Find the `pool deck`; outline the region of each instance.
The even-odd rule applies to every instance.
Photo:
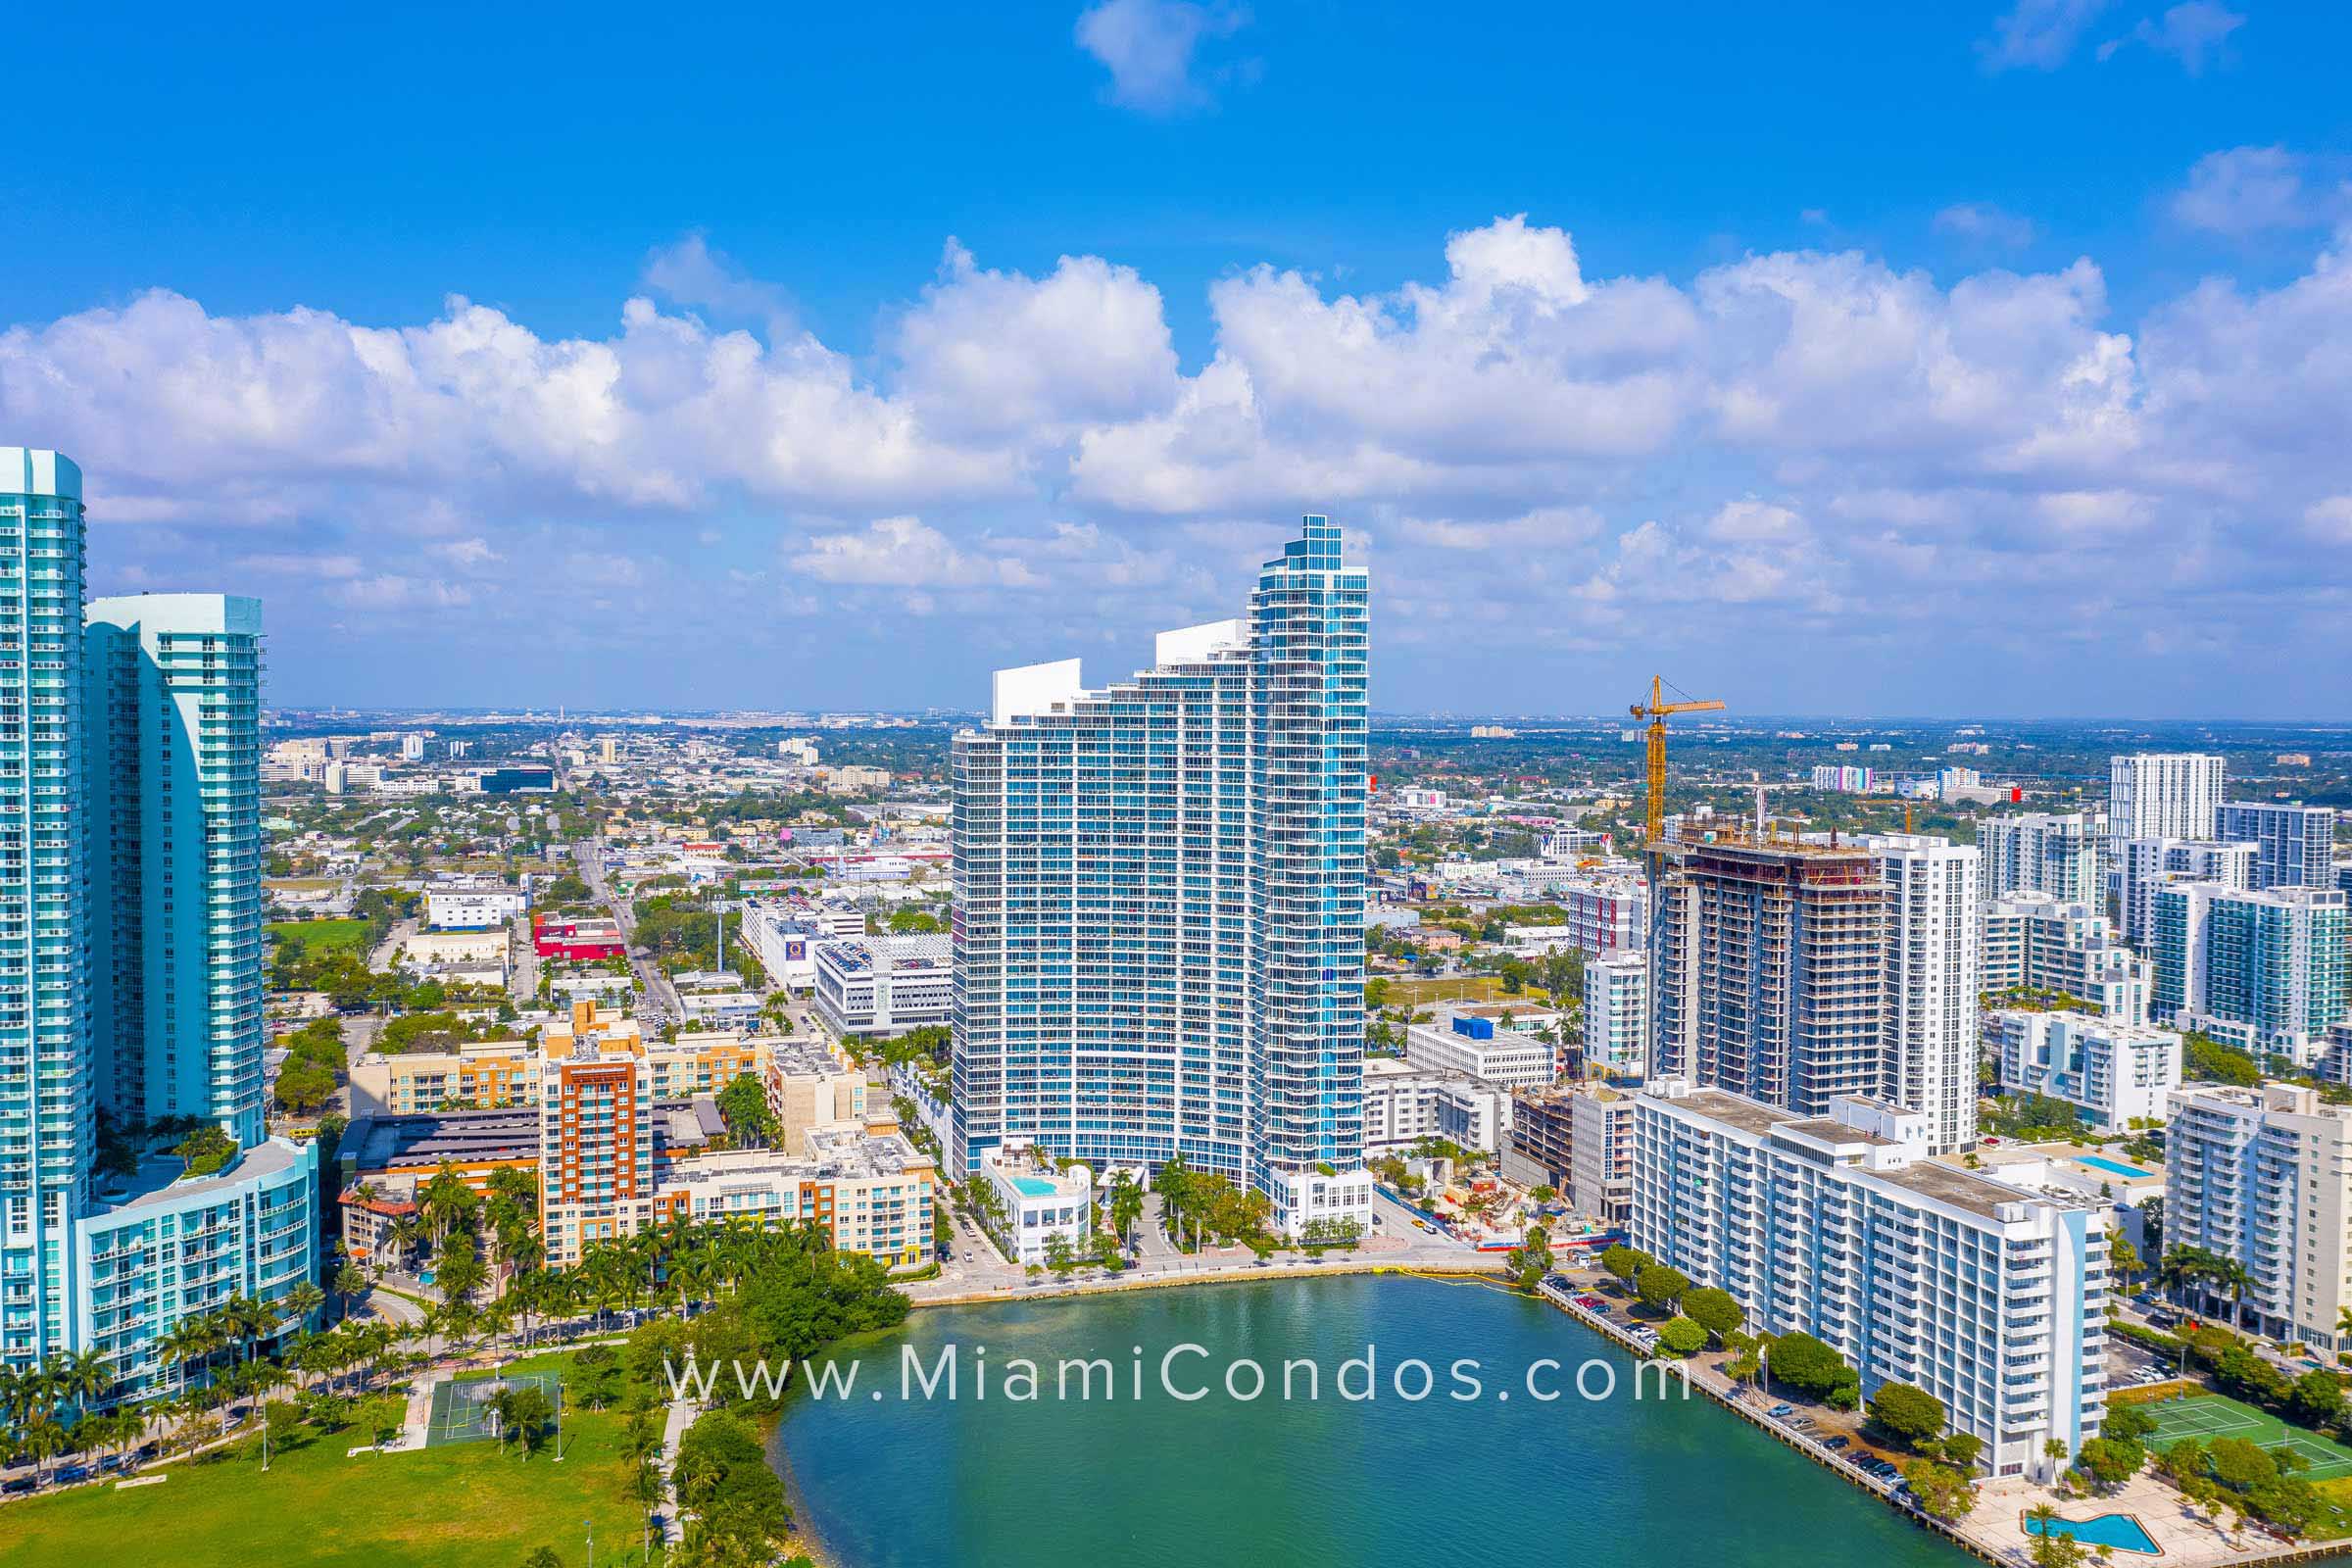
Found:
[[[2060,1498],[2045,1486],[2017,1479],[1988,1482],[1980,1487],[1978,1504],[1970,1516],[1959,1522],[1960,1532],[1985,1555],[2003,1563],[2031,1564],[2033,1537],[2025,1530],[2025,1514],[2034,1506],[2049,1502],[2063,1518],[2086,1519],[2116,1513],[2133,1515],[2154,1540],[2160,1552],[2154,1556],[2118,1548],[2112,1556],[2115,1564],[2143,1563],[2169,1568],[2210,1568],[2341,1553],[2346,1544],[2313,1544],[2281,1542],[2250,1524],[2233,1536],[2225,1522],[2219,1526],[2189,1508],[2177,1491],[2143,1472],[2106,1496]]]

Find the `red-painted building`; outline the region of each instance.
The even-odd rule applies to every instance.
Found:
[[[617,924],[607,918],[542,914],[534,915],[533,934],[535,951],[540,957],[558,957],[575,961],[589,961],[623,956],[627,946]]]

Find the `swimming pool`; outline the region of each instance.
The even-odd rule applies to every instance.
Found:
[[[1017,1176],[1012,1179],[1018,1191],[1028,1197],[1053,1197],[1059,1191],[1053,1181],[1041,1177]]]
[[[2134,1516],[2127,1514],[2107,1514],[2081,1521],[2058,1518],[2049,1521],[2049,1534],[2071,1535],[2081,1544],[2091,1547],[2106,1546],[2118,1550],[2152,1555],[2159,1554],[2159,1549],[2144,1526]],[[2042,1522],[2028,1514],[2024,1523],[2027,1534],[2043,1534]]]
[[[2081,1163],[2128,1178],[2143,1178],[2154,1174],[2144,1169],[2092,1154],[2082,1154],[2076,1156]]]

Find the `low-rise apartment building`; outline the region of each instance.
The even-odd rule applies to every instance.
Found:
[[[1366,1056],[1363,1065],[1364,1146],[1367,1153],[1392,1153],[1407,1151],[1427,1139],[1444,1139],[1467,1150],[1496,1152],[1510,1122],[1512,1097],[1507,1089],[1492,1083],[1416,1066],[1394,1057]]]
[[[777,1227],[813,1222],[823,1227],[835,1250],[863,1255],[894,1269],[923,1263],[931,1254],[938,1180],[935,1162],[914,1149],[893,1122],[886,1121],[814,1130],[808,1135],[805,1153],[760,1149],[707,1153],[673,1166],[661,1182],[654,1206],[660,1216],[677,1215],[691,1220]]]
[[[2040,1095],[2068,1102],[2085,1112],[2100,1131],[2120,1131],[2135,1121],[2156,1122],[2166,1117],[2169,1095],[2182,1082],[2182,1039],[2174,1031],[2071,1012],[2005,1009],[1986,1014],[1985,1033],[1996,1056],[2003,1088],[2012,1094]]]
[[[989,1229],[1014,1263],[1040,1266],[1047,1261],[1049,1239],[1058,1235],[1075,1250],[1083,1247],[1093,1228],[1093,1172],[1082,1162],[1061,1170],[1018,1143],[1000,1147],[983,1157],[976,1174],[993,1192],[998,1203],[989,1218]]]

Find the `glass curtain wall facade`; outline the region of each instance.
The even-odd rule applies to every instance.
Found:
[[[127,1123],[189,1115],[214,1121],[246,1149],[264,1137],[264,1054],[259,758],[260,603],[247,597],[167,594],[97,600],[87,610],[88,731],[95,765],[88,778],[94,969],[103,982],[93,1010],[100,1095],[110,1114]]]
[[[84,519],[79,468],[55,453],[0,446],[0,1364],[22,1365],[70,1347],[73,1222],[87,1204],[94,1139],[93,1084],[87,1048],[90,1001],[83,904],[84,849],[79,824]]]
[[[1095,1166],[1158,1166],[1173,1157],[1266,1192],[1287,1219],[1323,1201],[1294,1178],[1351,1172],[1360,1164],[1367,575],[1346,562],[1339,528],[1316,516],[1260,574],[1247,617],[1161,634],[1152,668],[1098,691],[1083,689],[1076,661],[998,672],[990,724],[958,735],[955,748],[955,1158],[966,1171],[997,1147],[1022,1143]]]

